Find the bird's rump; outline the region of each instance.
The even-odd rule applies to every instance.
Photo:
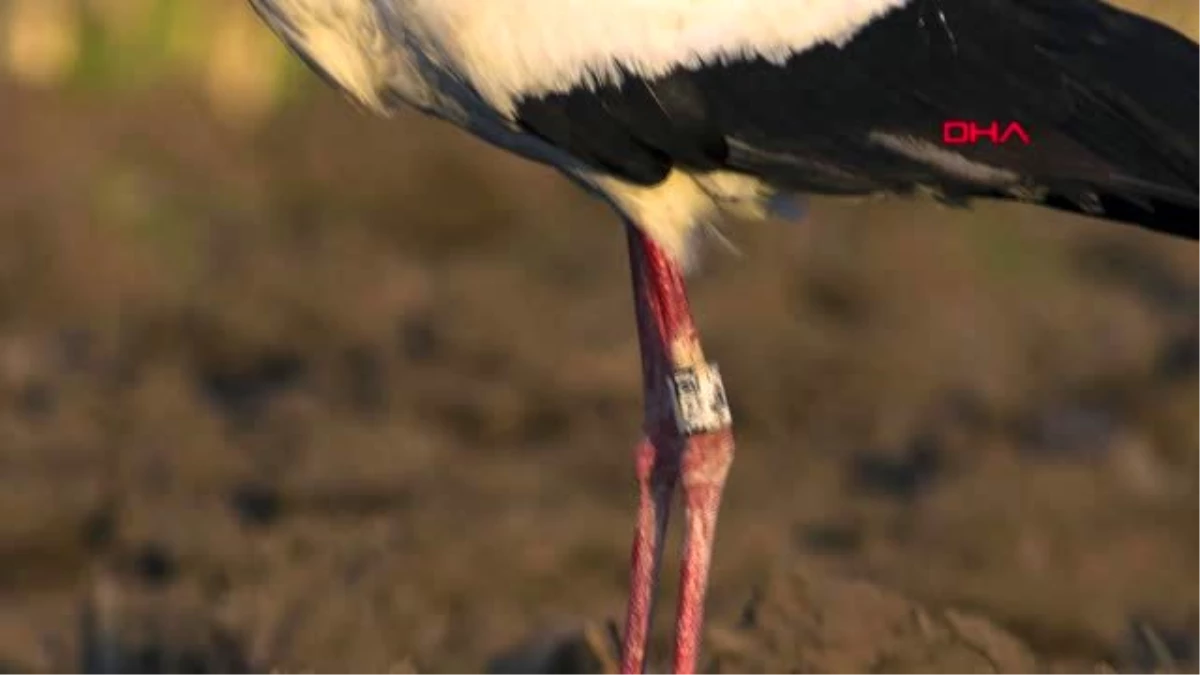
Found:
[[[915,0],[874,20],[844,45],[821,43],[778,63],[759,58],[727,59],[678,67],[661,77],[642,78],[631,72],[617,82],[520,100],[515,116],[521,127],[568,151],[597,169],[645,186],[661,181],[675,165],[694,171],[732,170],[752,174],[782,189],[831,194],[928,191],[950,202],[976,197],[1026,200],[1195,238],[1197,234],[1198,56],[1196,44],[1160,24],[1091,0]],[[976,140],[945,136],[949,130],[976,128],[984,131]],[[1004,143],[987,128],[1010,132]]]

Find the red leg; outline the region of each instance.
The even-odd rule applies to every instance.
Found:
[[[719,500],[734,451],[729,416],[718,372],[705,362],[678,266],[635,227],[629,228],[630,253],[645,392],[645,439],[638,448],[637,461],[640,499],[632,558],[630,599],[622,657],[622,673],[643,673],[645,652],[671,495],[678,480],[684,485],[685,534],[679,607],[677,617],[674,669],[677,673],[694,672],[702,627],[705,592]]]
[[[734,442],[730,426],[723,429],[692,437],[685,454],[682,470],[684,493],[685,530],[679,602],[677,614],[673,669],[675,673],[694,673],[699,655],[699,645],[702,632],[705,600],[719,506],[726,478],[733,459]]]
[[[621,673],[643,673],[645,652],[654,606],[671,499],[675,488],[678,471],[677,464],[647,437],[638,446],[636,459],[639,490],[638,512],[631,561],[631,584],[621,662]]]

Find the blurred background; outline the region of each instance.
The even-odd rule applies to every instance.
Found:
[[[442,125],[406,113],[386,122],[359,113],[294,63],[241,0],[0,0],[0,671],[121,672],[591,670],[610,668],[606,628],[622,617],[633,506],[632,450],[640,421],[639,373],[623,238],[615,218],[548,170],[503,155]],[[1197,668],[1197,247],[1123,227],[1008,205],[958,212],[919,202],[861,203],[816,200],[803,222],[727,226],[738,253],[714,246],[693,285],[694,307],[730,390],[740,445],[718,536],[705,658],[708,671],[1184,671]],[[1196,37],[1197,5],[1191,0],[1128,2]],[[665,655],[670,601],[659,618],[656,655]],[[666,593],[674,594],[675,548],[669,551]]]

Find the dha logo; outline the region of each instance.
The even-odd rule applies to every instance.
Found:
[[[967,120],[947,120],[943,123],[942,136],[943,142],[948,145],[973,145],[979,143],[981,139],[987,139],[994,145],[1000,145],[1006,143],[1015,138],[1027,146],[1032,142],[1026,130],[1016,121],[1009,122],[1005,125],[995,121],[982,125],[975,121]]]

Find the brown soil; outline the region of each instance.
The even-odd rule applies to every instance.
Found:
[[[67,670],[83,668],[436,671],[605,668],[609,622],[621,618],[634,494],[631,460],[641,407],[623,236],[613,216],[555,176],[423,119],[369,120],[329,94],[291,108],[254,135],[221,128],[189,94],[160,90],[113,100],[0,89],[0,402],[0,669]],[[691,287],[710,355],[720,361],[735,408],[740,453],[726,495],[714,566],[704,667],[716,671],[1000,671],[1197,669],[1197,261],[1195,244],[1013,205],[954,212],[923,202],[815,202],[803,223],[729,224],[739,256],[714,246]],[[664,612],[653,645],[661,669],[670,634]]]

